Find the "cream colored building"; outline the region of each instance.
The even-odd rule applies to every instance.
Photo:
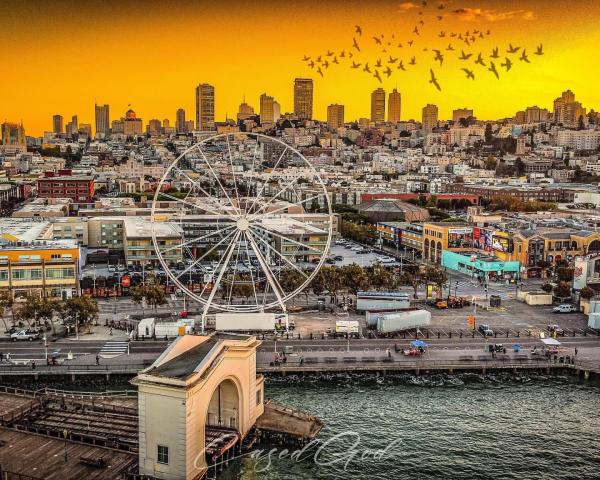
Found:
[[[210,466],[211,444],[206,440],[216,435],[237,442],[243,440],[264,410],[264,378],[256,373],[256,350],[260,342],[253,336],[225,334],[214,334],[210,336],[181,336],[167,348],[152,366],[140,372],[132,382],[138,389],[139,433],[139,474],[165,480],[190,480],[203,478]]]

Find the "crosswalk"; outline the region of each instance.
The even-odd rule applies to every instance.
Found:
[[[485,294],[484,286],[475,280],[463,279],[456,281],[451,279],[450,282],[452,295],[456,291],[458,296],[469,296],[474,295],[478,297],[486,295]],[[488,286],[488,295],[492,294],[496,294],[502,297],[514,297],[516,292],[516,288],[514,284],[498,283],[490,283]]]
[[[124,341],[107,341],[103,346],[99,353],[100,356],[104,358],[112,358],[123,354],[127,352],[128,348],[128,342]]]

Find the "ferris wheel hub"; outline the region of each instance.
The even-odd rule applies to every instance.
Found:
[[[237,220],[236,225],[239,231],[246,231],[250,227],[250,223],[248,219],[244,217],[242,217]]]

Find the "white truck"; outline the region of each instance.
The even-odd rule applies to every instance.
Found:
[[[377,331],[384,334],[391,333],[428,326],[431,322],[431,313],[426,310],[412,310],[412,311],[383,314],[377,318]]]
[[[389,308],[404,309],[410,307],[410,298],[409,293],[401,292],[368,291],[370,292],[358,292],[357,297],[356,309],[359,311],[365,311],[377,309],[391,309]]]
[[[154,336],[155,328],[155,318],[153,317],[151,318],[145,318],[141,319],[138,325],[137,329],[137,333],[139,338],[151,338]]]
[[[347,335],[353,338],[360,338],[360,329],[359,322],[354,320],[337,320],[335,330],[334,337],[345,337]]]
[[[154,327],[154,332],[157,339],[172,338],[187,334],[193,333],[194,323],[194,319],[190,318],[180,319],[176,321],[168,322],[155,322]]]
[[[294,330],[294,322],[289,321],[287,314],[264,313],[215,313],[215,330],[220,331],[239,331],[243,332],[266,331],[285,331],[287,326],[289,330]]]

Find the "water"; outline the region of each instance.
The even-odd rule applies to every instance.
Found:
[[[272,458],[271,461],[246,458],[235,463],[226,472],[223,478],[250,480],[346,479],[517,479],[598,479],[600,436],[600,385],[581,382],[570,377],[491,375],[485,377],[470,375],[419,377],[403,376],[375,377],[368,375],[351,377],[338,376],[304,379],[294,377],[268,380],[266,390],[267,396],[290,406],[308,411],[323,419],[326,425],[319,437],[325,441],[345,432],[353,432],[360,437],[360,445],[350,447],[357,437],[340,438],[322,451],[315,462],[314,451],[303,461]],[[371,455],[362,459],[366,449],[384,449],[389,445],[393,446],[376,459]]]

